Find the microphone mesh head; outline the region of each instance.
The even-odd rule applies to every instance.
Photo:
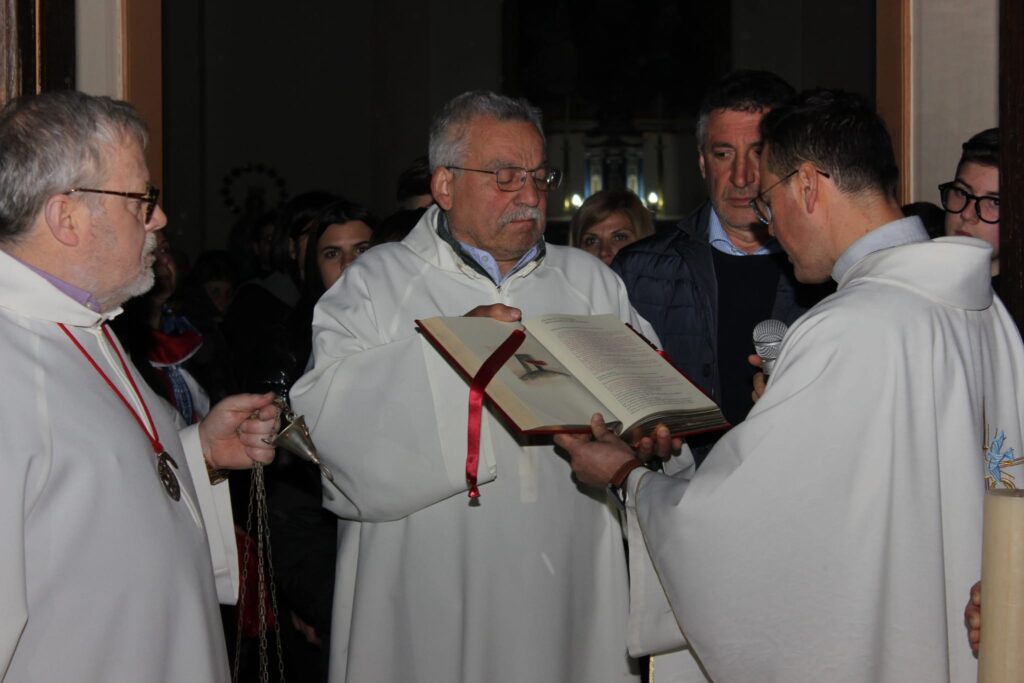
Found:
[[[778,320],[770,319],[758,323],[753,330],[753,343],[756,353],[762,360],[762,368],[766,375],[772,372],[774,364],[781,350],[781,343],[788,328],[787,324]]]

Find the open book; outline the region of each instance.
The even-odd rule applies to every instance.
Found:
[[[485,387],[487,397],[518,431],[525,434],[589,432],[590,419],[593,413],[602,412],[610,429],[623,434],[639,429],[648,434],[659,424],[665,424],[675,436],[728,427],[719,407],[655,350],[650,343],[613,315],[589,316],[551,314],[535,318],[518,325],[479,317],[438,317],[416,321],[419,328],[446,359],[467,378],[473,378],[487,359],[518,329],[523,329],[527,337]]]

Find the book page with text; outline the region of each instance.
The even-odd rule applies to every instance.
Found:
[[[540,343],[527,330],[527,337],[509,360],[496,374],[486,389],[487,395],[521,432],[586,431],[591,415],[596,412],[608,413],[608,409],[601,403]],[[417,323],[442,346],[456,364],[470,377],[474,376],[482,365],[519,325],[478,317],[420,319]]]
[[[615,316],[607,315],[593,316],[545,315],[527,321],[526,326],[569,370],[575,374],[600,401],[609,407],[614,418],[627,426],[640,422],[650,415],[683,411],[703,411],[716,408],[715,404],[656,352],[647,342]]]

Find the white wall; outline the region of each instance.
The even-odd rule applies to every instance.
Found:
[[[998,0],[912,0],[913,49],[912,54],[912,189],[913,201],[939,202],[937,185],[953,178],[963,142],[977,132],[998,125]]]
[[[124,95],[122,72],[122,39],[121,0],[76,0],[76,88],[92,95],[104,95],[120,98]]]

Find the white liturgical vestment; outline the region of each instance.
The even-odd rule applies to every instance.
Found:
[[[380,245],[359,258],[321,299],[313,319],[315,367],[297,383],[291,395],[295,412],[305,415],[322,458],[333,471],[338,488],[325,484],[325,506],[341,518],[329,679],[335,683],[438,683],[590,683],[637,680],[626,650],[627,579],[622,530],[604,490],[583,489],[574,483],[568,464],[545,439],[532,446],[516,441],[503,424],[485,411],[481,439],[479,505],[468,501],[466,479],[468,384],[415,329],[416,318],[463,315],[475,306],[499,303],[522,309],[524,318],[550,313],[615,314],[649,336],[653,331],[631,310],[623,284],[611,270],[581,250],[548,245],[543,255],[498,285],[466,264],[436,232],[439,210],[432,207],[403,243]]]
[[[120,348],[155,423],[160,440],[176,464],[182,499],[173,502],[158,478],[153,448],[143,429],[58,325],[63,323],[141,415],[142,409],[112,348],[101,330],[106,317],[87,309],[20,262],[0,250],[0,402],[0,542],[0,679],[7,683],[138,683],[142,681],[221,682],[229,678],[218,600],[235,602],[238,569],[227,486],[210,487],[195,426],[179,431],[174,410],[149,389]]]
[[[709,679],[718,682],[906,683],[912,681],[976,681],[976,664],[967,642],[963,613],[971,585],[980,578],[981,524],[986,452],[1000,433],[1005,435],[1004,449],[1023,447],[1020,400],[1024,392],[1024,355],[1018,329],[990,288],[989,246],[972,238],[952,237],[872,251],[837,276],[838,291],[805,314],[789,330],[767,389],[746,420],[723,437],[692,481],[657,473],[633,473],[628,483],[633,610],[632,651],[667,650],[669,631],[682,643],[684,634]]]

